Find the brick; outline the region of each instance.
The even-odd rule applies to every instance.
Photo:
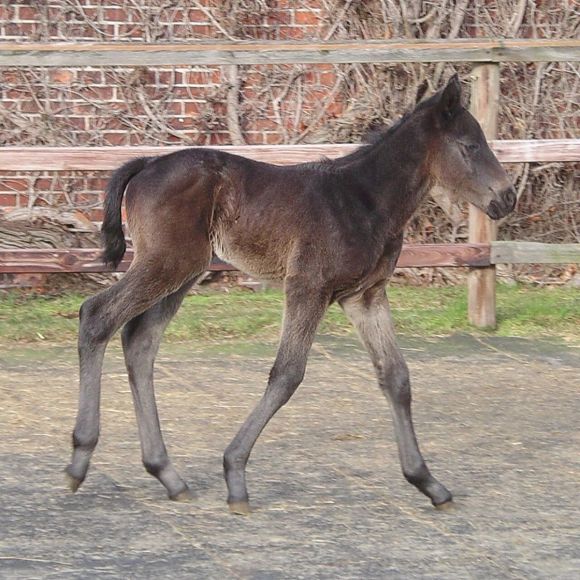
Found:
[[[126,132],[121,133],[103,133],[103,139],[107,145],[128,145],[128,137],[130,135]]]
[[[205,86],[215,82],[215,71],[191,71],[183,74],[183,84],[188,85],[201,85]],[[217,82],[219,82],[220,78],[219,76]]]
[[[6,22],[14,19],[15,9],[14,7],[2,6],[0,6],[0,21]]]
[[[294,23],[297,25],[318,26],[320,20],[320,16],[316,13],[312,11],[302,11],[298,10],[294,12]]]
[[[97,117],[89,117],[85,120],[88,121],[88,128],[91,130],[105,131],[118,130],[122,130],[127,129],[127,125],[118,117],[102,116]]]
[[[136,39],[138,38],[143,40],[145,39],[143,27],[132,24],[124,24],[118,24],[118,34],[122,36],[126,39],[129,38]]]
[[[103,220],[103,216],[104,214],[102,209],[100,208],[95,208],[97,209],[92,209],[87,212],[87,216],[91,221],[96,222],[100,222]]]
[[[252,127],[259,131],[275,131],[279,129],[279,124],[272,119],[264,118],[262,119],[257,119],[252,123]]]
[[[201,108],[200,104],[195,102],[189,101],[184,101],[182,102],[183,106],[183,114],[186,115],[198,115],[200,112]]]
[[[34,187],[35,191],[47,191],[51,190],[54,185],[54,180],[50,178],[38,178],[34,180]]]
[[[84,85],[98,85],[103,84],[104,80],[104,76],[102,71],[93,71],[79,70],[76,75],[78,82]]]
[[[231,144],[231,141],[228,133],[224,132],[216,132],[210,134],[210,144],[218,145],[222,145]]]
[[[315,69],[310,69],[305,72],[302,76],[302,80],[308,84],[312,85],[318,83],[318,71]]]
[[[182,84],[182,77],[181,73],[172,71],[156,71],[156,85],[163,85]]]
[[[128,12],[124,9],[120,7],[107,7],[104,11],[104,21],[112,21],[124,23],[130,22],[134,21],[129,16]]]
[[[272,25],[287,24],[292,24],[292,12],[287,10],[276,10],[274,11],[270,11],[267,16],[267,23]]]
[[[146,144],[143,137],[140,133],[136,133],[132,132],[132,133],[128,135],[128,141],[126,144],[135,146],[136,145],[141,145]],[[151,143],[146,143],[149,144]],[[156,144],[158,143],[153,143]]]
[[[4,84],[19,84],[23,82],[24,77],[23,72],[19,69],[14,69],[10,70],[0,70],[0,81]]]
[[[86,87],[81,87],[79,90],[86,98],[91,99],[97,99],[103,101],[109,101],[113,99],[113,87],[107,86],[88,86]]]
[[[35,37],[38,27],[37,23],[16,23],[12,22],[5,25],[5,32],[4,36],[19,39],[28,40],[32,38],[30,37]]]
[[[6,191],[25,192],[29,190],[30,184],[30,180],[26,178],[11,178],[7,179],[3,179],[1,183],[1,187]]]
[[[205,87],[178,86],[172,89],[172,93],[174,98],[183,99],[193,99],[198,98],[204,100],[207,93],[207,88]]]
[[[90,190],[98,191],[102,191],[105,189],[108,182],[108,179],[104,177],[91,177],[86,179],[86,188]]]
[[[337,117],[341,115],[344,111],[344,108],[345,104],[339,101],[335,101],[331,103],[330,103],[326,110],[329,115],[332,116]]]
[[[67,111],[71,114],[82,116],[89,116],[97,114],[95,106],[90,103],[82,102],[75,102],[67,106]]]
[[[18,195],[14,193],[0,193],[0,208],[4,207],[11,208],[18,207]]]
[[[215,38],[219,36],[218,32],[214,27],[210,25],[196,24],[190,24],[192,25],[177,26],[176,34],[180,35],[179,34],[181,28],[181,34],[187,37],[210,38]]]
[[[5,88],[4,87],[2,101],[4,105],[7,100],[18,100],[22,98],[27,98],[28,96],[27,91],[22,89],[14,88],[16,89],[9,88]]]
[[[49,81],[56,83],[65,84],[69,84],[73,82],[75,78],[75,72],[65,69],[49,69]]]
[[[183,101],[174,101],[167,103],[165,110],[165,114],[171,114],[179,116],[183,116],[184,112],[184,105]]]
[[[332,86],[336,83],[338,76],[334,71],[327,72],[319,72],[319,80],[320,84],[327,86]]]
[[[195,128],[195,120],[190,117],[169,117],[164,119],[169,127],[176,130],[180,130],[191,129]]]
[[[266,132],[264,133],[263,134],[263,143],[272,145],[273,144],[279,144],[283,142],[283,140],[282,135],[278,133]]]
[[[303,39],[305,35],[304,27],[296,26],[280,26],[279,31],[280,39],[284,40],[287,39],[289,40],[294,39]]]
[[[195,8],[191,8],[187,10],[187,15],[183,17],[184,21],[186,17],[191,23],[207,23],[207,17],[203,11]],[[177,16],[176,18],[173,20],[177,20]]]
[[[85,131],[87,128],[87,124],[88,118],[84,117],[75,117],[66,115],[62,116],[59,115],[54,118],[62,122],[71,129],[79,131]]]
[[[76,191],[73,196],[73,201],[75,205],[85,205],[94,203],[99,202],[99,193],[95,192],[91,193],[84,191]]]
[[[20,20],[37,21],[41,20],[42,16],[38,10],[30,6],[17,6],[17,12],[15,16],[14,15],[14,20]]]

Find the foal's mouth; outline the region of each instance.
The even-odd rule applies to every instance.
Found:
[[[500,219],[512,212],[515,207],[517,200],[517,196],[514,187],[510,185],[510,187],[502,191],[497,197],[490,202],[486,210],[486,213],[491,219],[496,220]]]

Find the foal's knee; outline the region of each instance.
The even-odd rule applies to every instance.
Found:
[[[302,381],[305,373],[305,365],[300,363],[292,363],[280,364],[276,363],[271,370],[267,389],[274,392],[277,397],[277,402],[281,406],[285,405],[289,400]]]
[[[410,378],[408,368],[404,360],[400,359],[396,361],[387,361],[377,365],[377,373],[379,377],[379,383],[381,388],[385,394],[394,404],[407,405],[411,404],[411,397]]]
[[[169,465],[169,460],[166,454],[160,456],[154,457],[143,457],[142,462],[145,469],[149,474],[159,479],[162,471]]]
[[[107,341],[110,337],[110,331],[101,312],[101,303],[100,296],[98,295],[86,300],[81,306],[79,313],[79,349],[88,348],[92,348]]]

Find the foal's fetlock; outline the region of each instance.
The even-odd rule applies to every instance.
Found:
[[[168,459],[154,461],[147,461],[143,460],[143,464],[147,472],[159,480],[163,484],[167,491],[169,499],[173,501],[184,502],[193,500],[193,496],[192,492],[173,467]]]
[[[440,509],[444,509],[448,504],[452,504],[452,495],[447,489],[432,476],[426,466],[422,466],[415,471],[404,471],[403,473],[406,480],[417,488],[421,492],[429,498],[434,506]]]
[[[73,444],[73,454],[71,463],[65,469],[65,475],[68,486],[73,493],[77,491],[84,481],[89,468],[90,460],[92,454],[98,442],[98,434],[89,437],[85,436],[80,436],[73,432],[72,442]]]

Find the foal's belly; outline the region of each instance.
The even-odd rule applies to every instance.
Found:
[[[259,279],[268,280],[283,280],[286,270],[286,258],[287,252],[282,248],[275,248],[276,244],[262,236],[248,235],[242,235],[233,228],[226,228],[217,223],[213,230],[211,238],[214,253],[221,259],[231,264],[241,271]]]

